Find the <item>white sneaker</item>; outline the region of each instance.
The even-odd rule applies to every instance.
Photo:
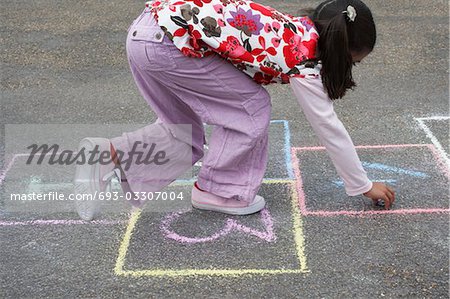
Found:
[[[195,181],[192,191],[192,196],[191,200],[192,206],[198,209],[207,210],[228,214],[237,215],[246,215],[255,213],[261,211],[265,206],[265,201],[262,196],[256,195],[252,202],[247,202],[231,198],[230,199],[218,196],[208,192],[199,189]]]
[[[110,143],[109,139],[103,138],[85,138],[80,141],[78,151],[80,152],[84,147],[85,162],[81,165],[76,164],[76,172],[74,182],[74,195],[83,196],[85,200],[75,200],[76,209],[81,219],[88,221],[92,220],[99,212],[100,207],[99,192],[106,192],[108,185],[111,192],[111,181],[116,175],[121,182],[120,171],[112,161],[107,164],[96,163],[90,164],[87,162],[91,159],[94,161],[99,159],[101,153],[106,151],[110,152]],[[91,153],[96,148],[97,154],[91,158]]]

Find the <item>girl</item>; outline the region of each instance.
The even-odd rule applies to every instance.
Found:
[[[137,206],[147,198],[140,197],[146,192],[159,191],[203,157],[205,140],[203,122],[214,125],[208,150],[193,188],[191,200],[194,207],[231,214],[245,215],[260,211],[265,205],[264,199],[257,194],[262,182],[268,159],[268,132],[271,110],[270,96],[263,86],[272,83],[290,84],[302,110],[329,154],[349,196],[363,195],[375,201],[383,199],[387,210],[394,201],[394,191],[384,184],[370,181],[360,161],[350,137],[333,110],[333,101],[343,97],[347,90],[355,86],[352,76],[352,68],[373,50],[376,38],[375,25],[369,8],[359,0],[329,0],[322,3],[307,16],[295,17],[249,0],[155,0],[147,3],[143,13],[129,26],[126,47],[130,69],[139,90],[159,118],[154,124],[109,140],[104,138],[84,138],[79,148],[92,149],[96,148],[111,155],[115,163],[78,166],[75,182],[77,193],[104,191],[111,177],[116,174],[127,178],[121,182],[124,192],[135,195],[133,203]],[[136,155],[130,154],[138,149],[144,155],[149,152],[148,144],[154,144],[169,158],[164,165],[138,163]],[[79,215],[86,220],[92,219],[98,211],[97,201],[77,202]]]

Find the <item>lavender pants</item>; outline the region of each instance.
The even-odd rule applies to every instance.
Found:
[[[168,180],[162,180],[158,183],[145,179],[155,173],[154,165],[132,165],[124,171],[132,191],[158,191],[162,189],[204,156],[205,133],[203,123],[213,125],[207,153],[203,160],[197,182],[201,189],[223,197],[250,201],[254,198],[262,183],[268,160],[268,131],[272,106],[269,94],[264,88],[223,58],[216,54],[201,58],[186,57],[165,35],[146,7],[129,28],[126,43],[126,51],[132,75],[141,94],[159,118],[156,122],[133,132],[129,132],[110,140],[116,149],[127,153],[136,141],[150,144],[156,139],[159,149],[181,154],[189,147],[192,158],[188,163],[172,173]],[[192,133],[178,129],[177,124],[188,124]]]

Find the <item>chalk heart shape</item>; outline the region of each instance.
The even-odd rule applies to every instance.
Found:
[[[231,218],[227,218],[223,227],[218,231],[206,237],[191,237],[183,236],[177,233],[171,228],[171,224],[185,214],[191,211],[191,210],[170,213],[164,217],[161,223],[160,228],[164,236],[169,239],[172,239],[180,243],[188,244],[192,244],[210,242],[226,236],[235,231],[242,232],[252,236],[254,236],[268,242],[274,242],[276,239],[273,228],[273,220],[267,208],[264,208],[260,213],[261,221],[264,227],[264,230],[259,230],[246,226]]]

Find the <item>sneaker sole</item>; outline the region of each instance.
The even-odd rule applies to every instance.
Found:
[[[85,178],[77,178],[83,173],[89,173],[89,178],[95,177],[99,177],[99,173],[100,169],[97,163],[90,165],[86,163],[82,165],[77,165],[76,173],[74,181],[74,187],[75,194],[88,194],[95,195],[96,191],[102,192],[99,183],[91,179],[86,180]],[[99,211],[99,207],[100,203],[98,199],[91,200],[76,200],[75,204],[77,212],[80,218],[86,221],[90,221],[97,215]],[[85,149],[85,154],[95,148],[95,138],[85,138],[80,141],[78,150]]]
[[[193,207],[201,210],[205,210],[217,212],[234,215],[248,215],[256,213],[262,210],[265,206],[265,201],[261,200],[254,204],[250,206],[242,208],[228,208],[211,205],[198,203],[192,200],[191,202]]]

